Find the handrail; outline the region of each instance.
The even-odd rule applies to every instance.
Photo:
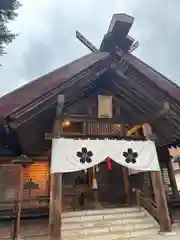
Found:
[[[8,215],[5,215],[4,218],[2,213],[1,218],[1,220],[7,219],[12,220],[12,230],[11,234],[12,238],[11,239],[15,240],[17,235],[18,216],[18,212],[20,211],[21,217],[23,217],[22,210],[22,209],[19,210],[19,205],[20,201],[22,204],[25,203],[31,202],[33,201],[38,203],[35,206],[37,210],[40,206],[40,203],[44,201],[48,203],[49,201],[49,196],[39,196],[41,197],[36,196],[38,197],[33,197],[28,199],[18,200],[14,200],[0,201],[0,206],[3,205],[8,205],[9,209],[3,209],[1,211],[5,210],[6,211],[8,210]]]
[[[3,204],[12,205],[10,204],[15,204],[20,202],[24,203],[34,201],[39,201],[37,202],[44,201],[50,202],[49,201],[49,196],[36,196],[38,197],[33,197],[21,200],[8,200],[4,201],[6,200],[1,201],[0,199],[0,205]]]
[[[159,218],[158,216],[158,212],[156,203],[151,198],[146,196],[142,191],[138,190],[136,190],[137,202],[138,204],[146,210],[147,210],[150,215],[160,224]]]

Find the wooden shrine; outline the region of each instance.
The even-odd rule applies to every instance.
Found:
[[[133,55],[133,51],[139,44],[128,34],[135,19],[125,14],[115,14],[112,19],[109,28],[102,41],[99,50],[80,33],[76,33],[77,38],[93,52],[71,63],[43,76],[0,98],[0,164],[14,164],[14,160],[23,156],[24,178],[24,199],[36,199],[36,204],[30,207],[32,213],[38,202],[46,202],[46,211],[48,215],[48,202],[50,197],[50,233],[53,239],[60,237],[61,212],[63,211],[105,207],[109,205],[123,207],[133,204],[139,204],[152,214],[159,223],[161,231],[171,231],[171,224],[168,209],[168,205],[171,198],[180,199],[172,167],[171,159],[168,148],[179,144],[180,136],[180,87]],[[159,172],[147,172],[135,173],[125,167],[112,163],[112,176],[108,176],[106,162],[99,165],[99,171],[97,175],[94,168],[88,169],[86,176],[83,171],[75,173],[61,174],[56,173],[50,176],[51,158],[51,139],[59,137],[88,139],[86,138],[138,140],[149,140],[155,142],[161,170],[167,170],[168,189],[164,189],[166,178]],[[137,202],[132,202],[134,193],[137,197]],[[150,201],[144,202],[145,197]],[[110,190],[112,194],[108,194]]]

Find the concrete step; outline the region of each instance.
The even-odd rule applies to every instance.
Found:
[[[143,217],[147,216],[147,213],[137,208],[137,209],[133,208],[131,212],[127,207],[127,212],[124,208],[123,210],[119,209],[111,209],[94,211],[76,212],[71,212],[65,213],[63,214],[62,223],[72,223],[81,221],[85,222],[89,221],[93,221],[112,220],[116,219],[135,218]]]
[[[114,213],[127,213],[131,212],[129,213],[141,212],[141,208],[139,207],[125,208],[126,207],[122,208],[111,208],[95,210],[76,211],[70,212],[64,212],[62,215],[63,218],[70,217],[85,216],[92,215],[90,216],[95,215],[109,214]]]
[[[96,226],[111,226],[112,224],[115,225],[135,224],[148,223],[154,223],[154,221],[148,218],[148,221],[146,217],[147,216],[142,216],[144,217],[140,217],[136,218],[136,217],[131,218],[126,218],[102,220],[96,221],[96,222],[92,220],[91,221],[73,222],[63,222],[62,225],[62,229],[65,230],[71,229],[86,228]]]
[[[153,236],[158,233],[159,229],[158,225],[148,213],[142,209],[137,207],[135,208],[122,208],[106,209],[86,211],[73,212],[69,212],[63,213],[62,224],[62,240],[125,240],[131,238],[141,239],[145,237]],[[28,240],[32,239],[43,240],[48,239],[48,220],[45,221],[41,220],[29,220],[27,221],[22,221],[21,224],[21,231],[20,229],[22,239]],[[0,237],[5,240],[10,238],[6,238],[9,234],[1,232]]]
[[[115,234],[117,232],[125,233],[128,232],[132,232],[142,230],[150,229],[154,229],[156,228],[156,224],[155,223],[151,223],[145,222],[147,223],[131,224],[121,224],[123,225],[117,224],[117,225],[113,223],[113,225],[111,222],[111,225],[105,224],[104,226],[103,224],[98,226],[85,227],[80,228],[66,229],[67,230],[62,229],[62,236],[66,237],[71,236],[75,236],[73,237],[79,236],[96,235],[100,233],[102,234],[111,233]]]
[[[74,236],[76,235],[70,236],[63,236],[63,240],[123,240],[131,238],[135,238],[139,239],[139,237],[152,236],[157,234],[157,230],[153,228],[151,229],[142,229],[134,231],[118,231],[114,232],[98,233],[94,234],[93,232],[91,235],[82,235]]]
[[[137,207],[135,208],[124,208],[104,209],[92,211],[88,211],[70,212],[63,214],[62,225],[62,232],[63,240],[76,240],[80,239],[93,240],[113,240],[124,239],[143,236],[147,236],[157,234],[159,227],[152,217],[145,211]]]

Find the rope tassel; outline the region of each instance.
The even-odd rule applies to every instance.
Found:
[[[108,172],[112,171],[111,160],[108,156],[106,159],[106,160]]]

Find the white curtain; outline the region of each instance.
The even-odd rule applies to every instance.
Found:
[[[52,155],[51,172],[53,173],[57,172],[61,173],[78,171],[86,169],[96,165],[100,163],[106,159],[106,157],[110,157],[114,161],[117,163],[132,169],[140,171],[159,171],[159,164],[155,146],[152,141],[136,141],[114,140],[92,140],[88,139],[86,140],[78,139],[80,140],[69,139],[57,138],[53,139],[52,146]]]

